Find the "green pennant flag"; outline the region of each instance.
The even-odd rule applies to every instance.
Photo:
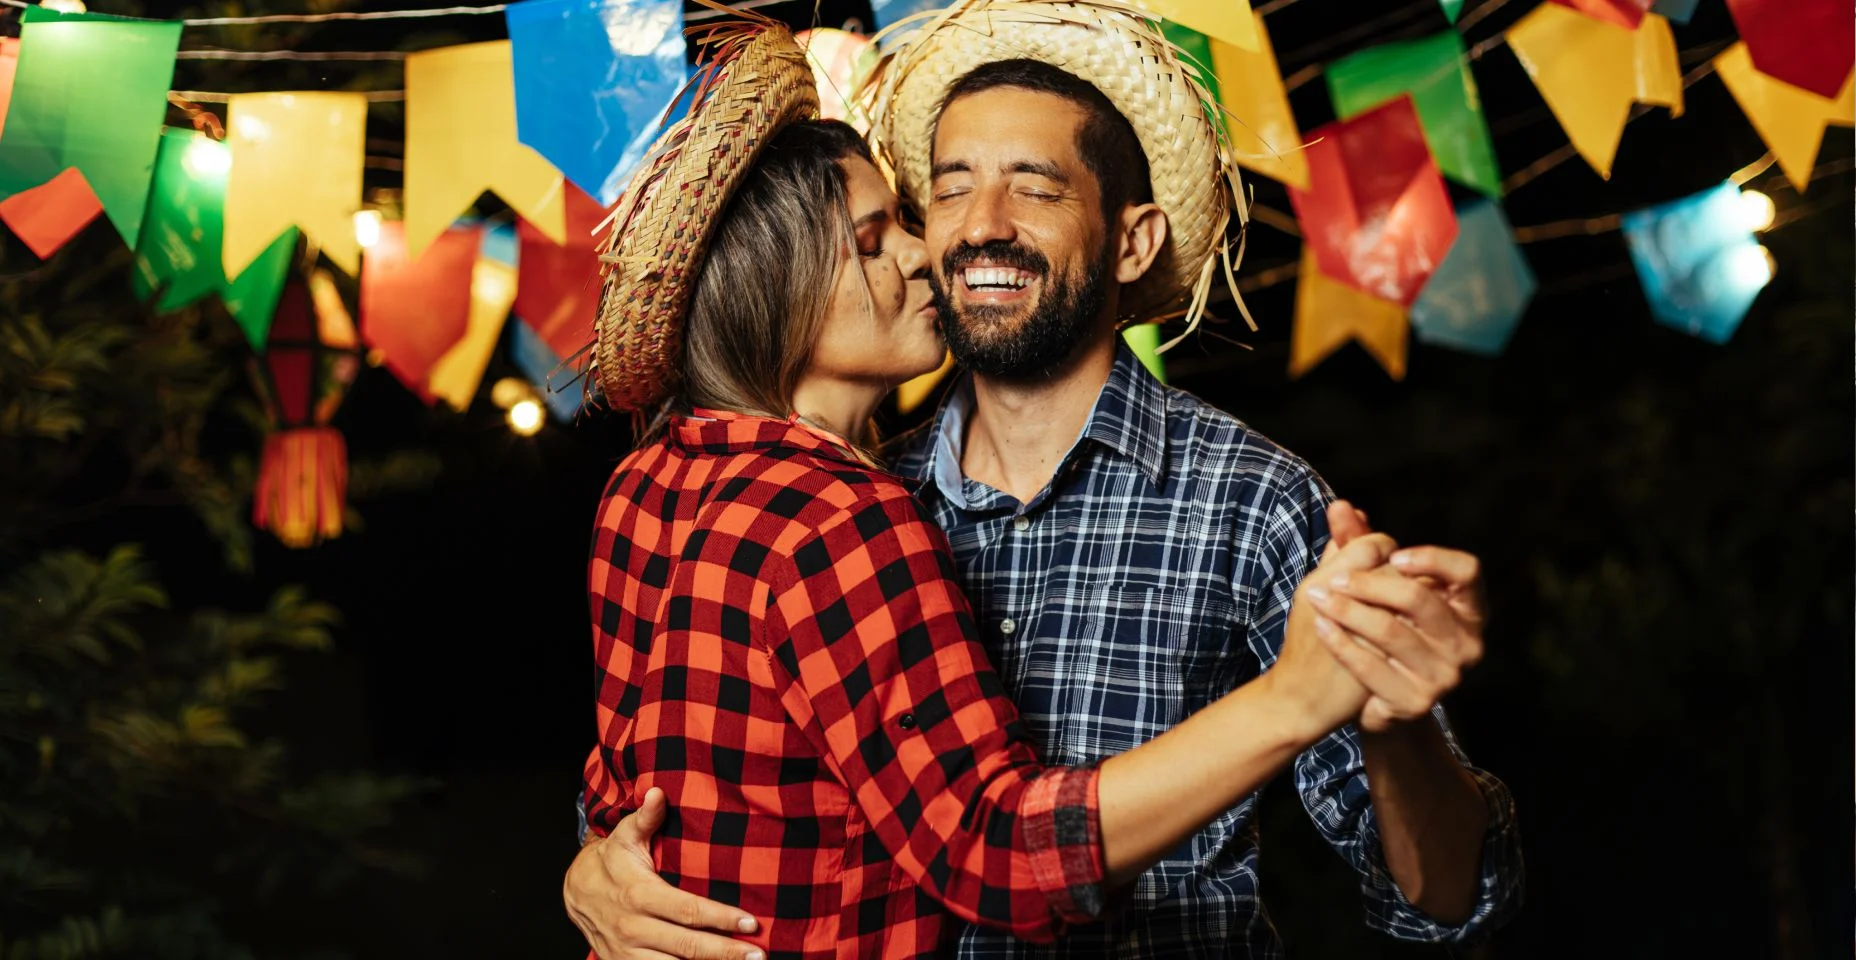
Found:
[[[1481,109],[1478,88],[1467,63],[1461,37],[1451,30],[1430,37],[1381,45],[1344,58],[1324,70],[1336,113],[1344,121],[1404,94],[1410,94],[1432,154],[1444,175],[1491,196],[1501,196],[1501,180],[1487,124]]]
[[[132,284],[137,297],[144,300],[160,291],[154,308],[162,312],[173,311],[217,292],[256,350],[262,352],[272,317],[295,252],[297,231],[287,229],[231,283],[223,274],[221,253],[226,179],[230,164],[230,147],[189,129],[169,128],[162,133],[146,212],[137,244]]]
[[[1454,24],[1457,20],[1461,12],[1465,0],[1440,0],[1440,4],[1447,19]]]
[[[1196,69],[1213,98],[1209,111],[1212,122],[1222,130],[1223,124],[1223,111],[1216,106],[1221,102],[1219,83],[1215,70],[1210,37],[1170,21],[1161,20],[1161,29],[1164,36],[1183,51],[1182,60]]]
[[[0,137],[0,198],[8,197],[51,180],[66,168],[76,167],[91,185],[107,216],[128,243],[139,235],[155,156],[158,148],[182,25],[177,22],[128,20],[91,14],[61,14],[35,5],[25,10],[11,101]]]
[[[1158,348],[1161,343],[1161,326],[1157,323],[1143,323],[1127,327],[1123,331],[1124,339],[1135,354],[1161,384],[1167,382],[1164,366]]]

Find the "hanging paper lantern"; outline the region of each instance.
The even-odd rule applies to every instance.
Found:
[[[1852,78],[1847,76],[1835,100],[1773,78],[1755,68],[1746,44],[1737,43],[1715,59],[1715,69],[1794,187],[1802,193],[1809,183],[1827,124],[1847,127],[1856,123],[1856,97],[1852,97]]]
[[[324,332],[340,332],[319,318],[311,284],[293,276],[285,285],[262,357],[254,358],[253,369],[273,427],[265,445],[254,492],[253,523],[292,548],[304,548],[342,533],[348,470],[345,446],[340,433],[327,426],[358,364],[354,348],[324,341]]]
[[[480,245],[470,279],[470,304],[464,333],[433,365],[428,378],[429,391],[460,412],[470,406],[497,343],[515,297],[518,274],[515,261],[517,246],[515,230],[506,224],[479,231]]]
[[[1400,304],[1366,294],[1325,276],[1311,246],[1305,245],[1300,267],[1291,340],[1289,375],[1297,379],[1351,340],[1359,342],[1394,380],[1402,380],[1406,371],[1409,331],[1406,309]]]
[[[1536,292],[1536,278],[1515,240],[1509,223],[1498,203],[1479,199],[1457,210],[1459,234],[1449,253],[1410,309],[1410,325],[1420,341],[1468,352],[1492,356],[1502,353]]]
[[[222,261],[226,276],[238,276],[288,228],[298,226],[335,265],[351,276],[357,273],[361,248],[354,231],[354,213],[361,208],[365,150],[366,98],[360,93],[295,92],[233,95],[228,102],[227,139],[232,157],[225,194]]]
[[[1654,0],[1552,0],[1557,4],[1595,20],[1612,24],[1631,30],[1637,29],[1646,13],[1653,7]]]
[[[447,47],[409,55],[405,63],[407,115],[404,181],[404,217],[408,255],[416,260],[426,247],[486,191],[493,191],[525,220],[556,244],[565,241],[562,175],[517,136],[511,45],[507,40]]]
[[[176,310],[211,294],[219,294],[255,351],[262,350],[277,302],[296,251],[297,231],[287,227],[233,282],[226,279],[221,256],[226,183],[231,162],[230,147],[196,131],[168,127],[163,133],[151,187],[149,205],[137,243],[132,285],[138,299],[147,299],[159,291],[154,308],[160,312]]]
[[[1836,97],[1856,64],[1856,8],[1847,0],[1727,0],[1727,5],[1755,67],[1764,74],[1823,97]]]
[[[1306,153],[1310,170],[1310,189],[1288,189],[1309,249],[1326,277],[1382,299],[1409,306],[1456,239],[1457,227],[1447,189],[1425,143],[1411,97],[1402,96],[1351,119],[1333,123],[1311,133]]]
[[[1649,14],[1635,31],[1575,13],[1555,4],[1542,4],[1518,21],[1507,33],[1508,43],[1567,134],[1572,145],[1600,176],[1608,179],[1634,101],[1669,106],[1672,116],[1681,116],[1684,102],[1677,50],[1667,20]]]
[[[35,5],[24,12],[8,106],[0,139],[0,198],[10,197],[52,180],[68,169],[79,171],[124,241],[133,243],[139,233],[164,117],[181,27],[179,22],[124,20],[96,15],[59,14]]]
[[[864,135],[869,131],[870,119],[863,110],[849,102],[877,62],[878,56],[876,45],[866,36],[828,27],[797,32],[795,39],[805,52],[817,83],[821,118],[844,120]]]
[[[1469,69],[1460,34],[1451,29],[1429,37],[1377,46],[1347,57],[1327,67],[1324,72],[1337,116],[1343,121],[1406,93],[1412,98],[1428,147],[1443,175],[1494,197],[1501,194],[1501,178],[1475,79]]]
[[[1622,228],[1653,316],[1660,323],[1717,344],[1730,339],[1755,298],[1772,278],[1772,259],[1748,227],[1741,205],[1741,190],[1727,182],[1704,193],[1622,216]]]
[[[438,361],[464,338],[470,323],[472,275],[479,251],[481,230],[475,227],[455,227],[440,236],[416,262],[406,258],[401,222],[382,223],[378,240],[369,250],[361,272],[360,313],[362,337],[401,383],[429,404],[438,399],[431,387],[432,372]]]
[[[533,148],[581,188],[608,206],[616,201],[632,171],[655,138],[688,75],[681,0],[526,0],[508,5],[505,13],[512,52],[517,129],[521,142]]]
[[[1226,115],[1221,119],[1229,135],[1235,159],[1241,166],[1286,184],[1304,189],[1308,187],[1308,165],[1301,148],[1303,140],[1291,109],[1264,20],[1258,15],[1254,24],[1258,39],[1257,49],[1249,50],[1214,40],[1209,43],[1213,87]]]

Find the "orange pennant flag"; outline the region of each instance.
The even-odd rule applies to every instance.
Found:
[[[1518,21],[1506,34],[1510,47],[1561,124],[1573,146],[1601,177],[1609,178],[1623,130],[1635,101],[1667,106],[1675,117],[1683,112],[1683,98],[1677,48],[1666,18],[1646,13],[1635,30],[1586,15],[1556,3],[1543,3]]]
[[[1375,358],[1393,380],[1403,380],[1406,370],[1410,326],[1406,309],[1399,304],[1366,294],[1321,275],[1311,247],[1305,245],[1300,267],[1296,297],[1289,372],[1292,378],[1299,378],[1350,340],[1356,340]]]
[[[1309,187],[1308,161],[1302,150],[1302,137],[1294,117],[1262,16],[1255,16],[1256,49],[1248,49],[1213,38],[1210,44],[1213,70],[1217,77],[1218,96],[1225,113],[1225,121],[1236,159],[1241,166],[1304,191]]]
[[[1784,82],[1756,70],[1745,42],[1740,42],[1716,57],[1715,69],[1794,187],[1802,193],[1809,184],[1827,125],[1850,126],[1856,123],[1852,78],[1846,78],[1838,97],[1833,100]]]

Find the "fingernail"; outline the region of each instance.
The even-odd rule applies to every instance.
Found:
[[[1333,589],[1344,590],[1349,586],[1349,575],[1345,573],[1341,573],[1331,578],[1329,583]]]
[[[756,919],[752,917],[744,917],[739,920],[737,925],[739,930],[743,933],[752,933],[756,932],[758,925]],[[747,960],[759,960],[759,956],[757,953],[748,955]]]
[[[1403,552],[1395,552],[1390,559],[1393,564],[1401,567],[1409,565],[1412,561],[1411,555]]]
[[[1308,593],[1311,598],[1319,603],[1325,603],[1330,597],[1329,590],[1324,586],[1310,586]]]
[[[744,956],[743,960],[765,960],[764,954],[758,951],[751,951]]]
[[[1325,618],[1317,617],[1315,621],[1315,629],[1318,635],[1324,638],[1329,638],[1334,633],[1335,629],[1334,625]]]

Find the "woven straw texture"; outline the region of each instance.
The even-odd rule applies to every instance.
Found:
[[[717,39],[717,67],[703,80],[691,115],[669,128],[648,154],[619,205],[601,253],[604,281],[595,329],[593,372],[608,404],[617,411],[641,411],[662,401],[679,383],[685,310],[721,211],[770,138],[788,123],[818,114],[815,80],[804,54],[786,27],[762,22]]]
[[[894,38],[864,94],[877,118],[871,138],[896,172],[899,188],[919,209],[926,210],[933,126],[950,85],[979,65],[1006,59],[1035,59],[1055,66],[1097,86],[1131,123],[1148,159],[1155,199],[1170,221],[1169,243],[1145,276],[1123,293],[1122,310],[1140,320],[1185,312],[1189,329],[1202,309],[1220,258],[1231,274],[1225,231],[1234,210],[1243,214],[1234,165],[1221,132],[1209,121],[1207,110],[1219,110],[1192,63],[1182,62],[1176,47],[1137,9],[1109,0],[959,0],[951,6],[891,26]]]

